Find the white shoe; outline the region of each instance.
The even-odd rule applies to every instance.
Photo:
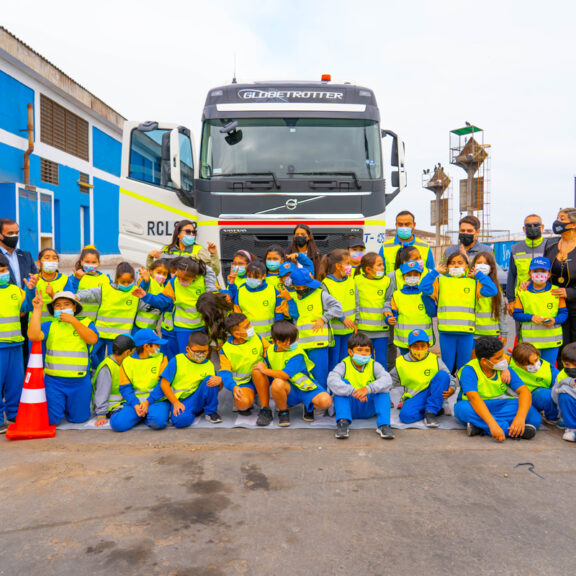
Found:
[[[576,442],[576,430],[567,428],[564,433],[563,436],[563,440],[570,442]]]

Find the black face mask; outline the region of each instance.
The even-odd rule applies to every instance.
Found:
[[[572,378],[576,378],[576,368],[569,368],[565,367],[564,370],[569,377]]]
[[[536,240],[541,237],[542,233],[540,224],[526,224],[525,227],[526,238],[530,240]]]
[[[570,222],[566,223],[558,221],[560,220],[555,220],[552,226],[552,227],[554,234],[560,235],[565,232],[567,231],[567,227],[572,224]]]
[[[474,242],[474,234],[470,234],[460,233],[459,236],[459,241],[464,247],[471,246]]]
[[[296,290],[297,294],[300,299],[305,297],[312,292],[312,288],[306,288],[304,289]]]
[[[15,235],[13,236],[3,236],[2,242],[8,247],[10,248],[14,248],[17,246],[19,239],[19,235]]]
[[[302,248],[306,246],[308,242],[308,239],[304,236],[295,236],[294,238],[294,242],[296,246]]]

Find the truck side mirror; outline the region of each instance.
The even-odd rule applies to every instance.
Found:
[[[397,134],[391,131],[382,129],[382,138],[389,136],[393,138],[391,150],[391,166],[399,169],[391,172],[390,177],[392,186],[395,190],[390,194],[386,194],[386,203],[388,203],[392,200],[406,187],[407,181],[407,176],[405,166],[405,149],[403,141],[399,138]]]

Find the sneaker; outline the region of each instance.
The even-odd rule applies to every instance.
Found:
[[[571,442],[576,442],[576,430],[567,428],[564,433],[562,438],[566,441]]]
[[[394,439],[395,437],[394,433],[390,425],[382,425],[375,430],[379,434],[381,438],[389,440]]]
[[[484,433],[482,429],[476,426],[469,422],[467,423],[466,432],[467,436],[471,437],[474,436],[480,435],[484,435]]]
[[[278,412],[278,425],[281,427],[289,427],[290,425],[290,415],[289,410],[283,410]]]
[[[432,412],[425,412],[424,421],[426,427],[431,428],[438,428],[439,426],[439,422],[436,415]]]
[[[303,406],[303,413],[302,417],[304,421],[309,422],[314,422],[315,420],[315,415],[314,410],[310,411],[307,411],[306,406]]]
[[[534,426],[526,423],[524,433],[519,437],[522,439],[529,440],[533,438],[536,434],[537,428]]]
[[[213,413],[211,414],[205,414],[205,420],[211,423],[212,424],[217,424],[222,423],[223,420],[222,420],[221,416],[217,413]]]
[[[0,424],[0,434],[5,434],[9,425],[7,422],[2,422],[4,423]]]
[[[349,436],[349,422],[343,419],[337,420],[337,429],[335,433],[335,438],[340,439],[347,439]]]
[[[273,420],[273,415],[272,410],[268,407],[264,407],[260,409],[257,420],[256,422],[257,426],[268,426]]]
[[[250,416],[252,412],[252,407],[251,407],[246,410],[238,410],[238,414],[242,416]]]
[[[566,426],[563,420],[558,420],[560,421],[556,422],[556,427],[560,429],[566,429]]]

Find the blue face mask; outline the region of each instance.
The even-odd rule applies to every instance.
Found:
[[[257,278],[247,278],[246,281],[246,285],[250,288],[257,288],[261,286],[262,284],[262,280]]]
[[[409,239],[412,235],[412,228],[406,227],[401,227],[397,229],[397,234],[400,239],[405,240]]]
[[[134,283],[131,284],[126,286],[124,285],[118,285],[118,289],[124,292],[128,292],[133,289],[134,285]]]
[[[384,276],[385,272],[384,270],[378,270],[380,271],[375,271],[374,274],[376,278],[382,278]]]
[[[56,319],[60,319],[61,314],[64,313],[72,315],[74,315],[74,310],[70,308],[66,309],[64,309],[54,310],[54,316]]]
[[[193,246],[195,243],[196,237],[193,235],[184,235],[182,239],[183,244],[188,247],[191,246]]]
[[[295,342],[291,344],[289,348],[289,351],[296,351],[298,348],[298,344],[299,343]]]
[[[11,273],[8,272],[0,274],[0,285],[5,285],[9,283],[10,281],[10,274]]]
[[[232,268],[232,272],[236,273],[239,276],[244,276],[246,272],[246,266],[244,265],[233,265]]]
[[[357,354],[354,354],[352,358],[354,362],[358,365],[362,366],[367,364],[371,359],[371,357]]]
[[[277,271],[282,263],[280,261],[270,260],[266,260],[266,266],[268,270],[273,271]]]

